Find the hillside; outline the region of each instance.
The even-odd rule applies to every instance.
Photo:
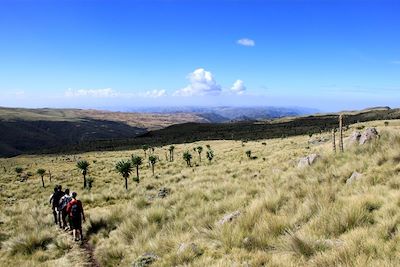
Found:
[[[264,121],[247,121],[228,123],[189,123],[174,125],[158,130],[148,132],[132,139],[106,140],[87,142],[81,145],[61,148],[57,150],[51,150],[46,152],[63,152],[68,153],[72,151],[84,151],[109,150],[135,148],[139,148],[144,144],[155,146],[161,146],[172,143],[186,143],[204,140],[238,140],[242,141],[253,140],[277,138],[307,134],[312,134],[324,132],[330,132],[333,128],[337,126],[339,113],[334,114],[321,114],[298,117],[287,117]],[[345,113],[345,125],[374,120],[387,120],[400,119],[400,109],[390,109],[388,110],[379,110],[351,111]]]
[[[118,160],[130,158],[131,154],[143,155],[143,150],[93,152],[76,155],[21,156],[8,159],[0,159],[0,200],[0,254],[3,266],[86,266],[95,262],[102,266],[145,266],[136,264],[153,261],[152,266],[400,266],[399,233],[400,219],[399,196],[400,120],[392,120],[386,127],[383,121],[373,121],[351,125],[344,135],[348,138],[354,130],[372,126],[376,127],[381,137],[373,142],[360,146],[345,146],[345,152],[334,154],[331,149],[330,134],[326,133],[265,140],[244,142],[216,140],[176,145],[174,163],[164,159],[168,147],[156,148],[154,153],[161,160],[156,164],[154,177],[146,163],[140,169],[140,184],[129,178],[129,191],[125,191],[122,177],[113,170]],[[77,191],[84,204],[88,218],[84,226],[87,242],[81,246],[73,242],[68,234],[60,231],[53,224],[47,199],[56,183]],[[82,176],[74,165],[79,158],[90,161],[89,174],[94,180],[92,190],[82,190]],[[22,183],[13,170],[20,165],[26,174],[41,168],[51,171],[52,180],[45,176],[46,188],[41,187],[40,177],[35,174]],[[298,159],[316,152],[322,157],[313,165],[305,168],[297,168]],[[213,150],[216,156],[210,164],[204,157],[207,143]],[[191,151],[193,167],[188,167],[181,157],[184,151]],[[354,171],[363,174],[359,180],[350,184],[345,183]],[[193,148],[200,145],[204,147],[201,163]],[[218,222],[231,213],[232,220],[222,224]],[[250,149],[255,159],[249,159],[244,153]]]
[[[47,109],[49,108],[37,109],[11,108],[0,108],[0,121],[68,121],[72,122],[84,119],[88,119],[118,122],[124,123],[130,126],[150,130],[160,129],[174,124],[178,124],[188,122],[209,122],[209,121],[193,113],[151,113],[129,112],[114,112],[98,110],[70,109]]]
[[[218,115],[208,113],[201,115],[180,113],[170,114],[147,114],[108,112],[90,110],[24,109],[2,109],[0,113],[0,126],[3,132],[0,138],[0,156],[13,156],[25,153],[72,153],[86,151],[108,150],[138,148],[145,144],[153,146],[160,146],[172,143],[184,143],[202,140],[250,140],[278,138],[303,134],[313,134],[331,130],[337,123],[338,114],[319,114],[307,116],[277,118],[268,120],[256,121],[251,120],[220,123],[224,119]],[[400,119],[400,109],[385,109],[381,108],[346,112],[345,124],[375,120],[385,120]],[[218,121],[218,123],[210,123],[210,121]]]
[[[108,140],[132,138],[151,130],[160,129],[177,123],[194,122],[207,122],[209,121],[197,115],[186,113],[164,114],[136,113],[109,112],[105,111],[72,109],[30,109],[8,108],[0,108],[0,127],[1,131],[0,140],[0,156],[12,156],[41,149],[52,149],[68,145],[76,145],[84,142],[96,140]]]

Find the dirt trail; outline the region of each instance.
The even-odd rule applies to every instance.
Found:
[[[97,261],[94,256],[94,249],[92,245],[87,242],[87,240],[84,240],[81,245],[81,247],[86,253],[88,257],[87,256],[88,263],[90,267],[101,267],[99,263]]]
[[[86,257],[85,256],[86,263],[85,261],[85,266],[96,267],[101,267],[101,266],[95,258],[94,255],[94,249],[92,245],[85,239],[83,241],[79,243],[75,241],[76,247],[83,251],[83,252]],[[62,235],[66,238],[72,238],[72,232],[66,232],[62,231],[61,235]]]

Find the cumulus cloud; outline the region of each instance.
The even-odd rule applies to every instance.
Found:
[[[162,89],[160,90],[153,90],[147,91],[143,93],[139,93],[139,96],[152,98],[156,98],[166,96],[166,90]]]
[[[242,39],[237,40],[237,44],[244,46],[251,47],[255,46],[255,41],[251,39],[246,38],[242,38]]]
[[[111,88],[99,89],[80,89],[76,90],[69,88],[65,93],[66,98],[67,97],[89,97],[102,98],[115,97],[120,95],[120,94]]]
[[[245,86],[243,81],[241,80],[236,80],[231,88],[231,92],[241,95],[239,94],[243,94],[246,90],[247,88]]]
[[[187,78],[189,79],[190,84],[184,88],[178,90],[173,94],[176,96],[183,96],[204,95],[218,95],[222,91],[221,86],[217,84],[214,78],[212,73],[203,69],[204,68],[200,68],[189,74]]]

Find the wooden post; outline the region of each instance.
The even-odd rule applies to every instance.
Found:
[[[336,153],[336,140],[335,133],[335,129],[336,128],[332,129],[332,138],[333,152]]]
[[[344,115],[340,114],[339,119],[339,146],[340,152],[344,153],[343,140],[343,116]]]

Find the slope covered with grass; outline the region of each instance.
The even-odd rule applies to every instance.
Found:
[[[143,155],[143,151],[93,152],[79,155],[25,156],[0,160],[1,205],[0,210],[0,255],[5,265],[36,266],[83,266],[90,263],[89,251],[71,241],[71,237],[61,232],[53,225],[50,206],[47,202],[53,186],[58,183],[77,192],[88,214],[84,229],[95,258],[101,266],[130,266],[143,255],[154,259],[153,266],[398,266],[400,262],[399,234],[400,212],[400,121],[390,121],[389,126],[384,126],[383,120],[361,124],[365,126],[376,126],[381,136],[379,140],[362,146],[345,147],[345,153],[333,155],[330,142],[318,144],[309,143],[310,136],[302,136],[253,142],[227,141],[213,141],[176,145],[174,162],[166,162],[167,147],[154,149],[161,161],[155,164],[155,177],[146,163],[140,169],[141,179],[139,185],[130,178],[128,192],[124,188],[124,179],[113,170],[117,161],[130,158],[131,154]],[[34,175],[21,183],[14,171],[15,166],[22,166],[25,172],[35,173],[39,167],[52,171],[52,182],[46,177],[46,188],[42,189],[40,177]],[[92,191],[82,190],[82,178],[75,165],[77,159],[86,159],[91,163],[89,174],[94,180]],[[297,169],[298,158],[317,152],[321,157],[313,166]],[[181,156],[186,150],[193,154],[193,167],[187,167]],[[205,158],[206,144],[210,145],[216,156],[210,165]],[[362,174],[360,180],[350,184],[345,182],[355,171]],[[235,212],[236,217],[224,224],[218,223],[224,216]],[[193,147],[204,146],[201,163]],[[351,127],[344,135],[348,137],[359,124]],[[321,134],[310,138],[329,138],[331,134]],[[245,154],[250,149],[255,159],[249,159]],[[160,189],[167,194],[159,194]]]

